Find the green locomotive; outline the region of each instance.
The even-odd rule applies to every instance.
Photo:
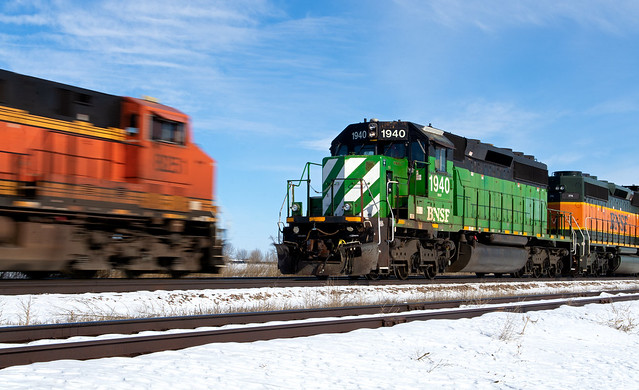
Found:
[[[404,121],[383,122],[374,119],[347,126],[333,141],[330,148],[331,156],[322,160],[322,189],[313,197],[309,171],[320,164],[307,163],[301,179],[288,181],[288,190],[284,206],[287,210],[286,223],[280,221],[281,241],[276,245],[279,269],[283,274],[314,275],[321,277],[344,275],[355,277],[365,275],[370,279],[393,274],[402,280],[413,274],[431,278],[442,272],[466,272],[523,275],[559,275],[567,267],[572,239],[568,236],[570,219],[564,212],[549,210],[547,206],[548,173],[546,165],[527,155],[452,134],[432,127]],[[548,218],[562,223],[549,230]]]

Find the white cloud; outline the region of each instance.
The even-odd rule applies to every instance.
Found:
[[[461,104],[461,108],[451,116],[454,119],[443,120],[441,125],[437,124],[446,130],[470,138],[477,138],[483,140],[500,137],[509,138],[526,129],[530,129],[532,124],[540,120],[541,115],[536,113],[524,110],[509,102],[490,102],[479,100]]]
[[[586,0],[582,1],[560,0],[540,0],[530,1],[508,0],[432,0],[428,2],[417,0],[395,0],[396,4],[402,6],[407,12],[416,17],[430,20],[450,28],[461,28],[465,26],[473,26],[481,30],[489,32],[517,26],[549,26],[562,23],[569,20],[585,28],[593,28],[609,34],[624,34],[628,32],[638,32],[639,26],[636,21],[639,17],[639,3],[632,0],[618,0],[613,2],[605,0]]]
[[[639,99],[629,98],[623,98],[612,100],[605,101],[600,103],[589,109],[586,113],[592,115],[620,114],[624,114],[636,112],[639,112]]]
[[[327,152],[330,146],[332,141],[337,134],[335,134],[332,136],[320,139],[309,140],[301,141],[299,145],[306,149],[324,152]]]

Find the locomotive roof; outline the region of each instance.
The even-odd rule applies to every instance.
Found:
[[[532,156],[506,148],[502,148],[474,139],[470,139],[437,129],[430,125],[424,126],[413,122],[399,121],[380,121],[374,120],[349,125],[331,142],[330,152],[334,156],[340,145],[356,145],[366,142],[406,142],[421,140],[439,145],[453,150],[452,156],[458,166],[477,172],[505,179],[522,181],[546,187],[548,180],[547,165],[538,161]]]
[[[418,140],[426,140],[454,150],[455,160],[462,161],[467,158],[505,165],[510,165],[509,160],[543,169],[547,168],[545,164],[535,160],[534,156],[514,151],[510,149],[497,147],[491,144],[485,143],[475,139],[470,139],[435,128],[430,125],[426,126],[412,122],[400,121],[380,121],[373,119],[369,122],[363,122],[349,125],[331,142],[331,151],[341,144],[361,143],[361,139],[354,139],[353,133],[359,131],[368,131],[371,124],[375,124],[379,130],[388,129],[396,130],[403,129],[407,132],[403,139],[407,141]],[[380,140],[400,140],[398,136],[385,139]]]
[[[84,118],[99,127],[120,127],[120,119],[121,97],[60,83],[20,74],[0,69],[0,104],[27,111],[32,114],[56,119],[72,121]]]
[[[371,125],[374,125],[378,131],[387,130],[403,130],[406,132],[404,137],[389,137],[385,139],[381,137],[376,140],[388,141],[407,140],[416,140],[418,139],[432,142],[448,148],[454,149],[454,144],[448,138],[444,136],[444,132],[431,126],[425,126],[413,122],[399,121],[380,121],[373,119],[372,120],[348,125],[331,143],[331,151],[333,151],[341,144],[346,144],[348,145],[362,142],[354,139],[352,135],[354,132],[369,131]]]

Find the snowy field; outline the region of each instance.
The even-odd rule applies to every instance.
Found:
[[[221,343],[130,358],[111,358],[88,361],[59,361],[0,369],[0,389],[328,389],[404,389],[408,388],[495,389],[637,388],[639,381],[639,303],[624,302],[580,307],[563,307],[557,310],[521,314],[498,313],[467,320],[438,320],[414,322],[375,330],[360,330],[348,333],[249,343]],[[527,282],[492,285],[472,285],[455,292],[451,286],[335,287],[285,289],[177,291],[68,295],[0,296],[4,324],[20,320],[28,313],[32,322],[56,322],[73,310],[80,316],[87,310],[97,315],[103,314],[135,316],[164,311],[201,311],[205,308],[234,309],[332,303],[351,299],[356,304],[380,302],[395,297],[397,301],[422,300],[427,297],[475,301],[485,294],[527,294],[548,292],[590,290],[592,283]],[[637,281],[612,281],[596,285],[606,288],[638,288]]]

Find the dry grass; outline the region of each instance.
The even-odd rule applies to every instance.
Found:
[[[509,342],[518,340],[522,338],[528,325],[531,323],[533,324],[537,322],[537,320],[532,320],[530,315],[523,316],[517,313],[508,313],[508,314],[501,330],[499,333],[498,338],[501,341]],[[523,323],[523,325],[517,323],[520,318]]]
[[[285,304],[274,304],[271,302],[265,301],[238,306],[230,307],[220,304],[201,305],[184,307],[171,305],[164,302],[156,304],[151,304],[137,311],[131,311],[125,314],[117,314],[113,308],[106,308],[88,300],[79,300],[81,308],[67,309],[61,309],[57,318],[56,323],[88,322],[143,318],[151,318],[170,317],[238,313],[259,312],[281,310],[290,310],[298,308]]]
[[[631,315],[628,304],[620,307],[617,305],[611,304],[610,314],[608,320],[603,322],[614,329],[622,331],[628,333],[636,329],[639,325],[639,321]]]
[[[429,373],[433,372],[436,369],[445,366],[450,365],[445,363],[442,359],[436,361],[431,357],[431,353],[429,352],[422,353],[421,351],[417,351],[412,359],[413,360],[427,364],[426,372]]]
[[[250,262],[246,263],[230,263],[224,268],[220,274],[223,277],[275,277],[282,276],[277,267],[277,263],[273,262],[265,262],[253,263]]]
[[[398,304],[454,299],[461,300],[467,305],[478,305],[485,304],[488,298],[512,295],[514,287],[475,284],[450,286],[437,286],[427,285],[406,287],[398,286],[386,286],[376,293],[374,288],[350,286],[337,286],[329,279],[325,286],[298,290],[279,292],[275,298],[271,292],[262,290],[240,292],[227,295],[213,293],[193,292],[175,292],[156,300],[144,301],[139,304],[130,303],[131,307],[124,307],[115,300],[107,302],[102,301],[103,297],[78,299],[72,303],[52,310],[47,320],[54,323],[111,320],[122,319],[231,313],[367,305],[376,305],[380,307],[391,307]],[[11,319],[7,318],[6,306],[2,317],[3,302],[0,302],[0,323],[7,325],[27,325],[37,323],[36,305],[32,299],[21,301],[17,306],[18,312]],[[503,341],[517,340],[522,335],[531,321],[529,317],[513,314],[493,337]],[[614,328],[628,332],[636,328],[639,321],[631,316],[624,307],[614,307],[611,317],[600,320]],[[277,271],[276,264],[264,262],[253,264],[244,264],[236,269],[228,269],[224,276],[248,275],[250,273],[263,275],[267,272]],[[517,318],[522,318],[523,324],[518,323]]]

